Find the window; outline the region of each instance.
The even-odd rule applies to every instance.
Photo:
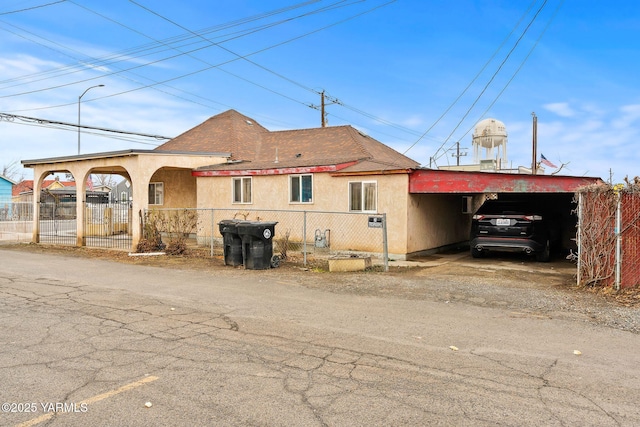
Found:
[[[465,214],[473,214],[473,197],[471,196],[462,196],[462,213]]]
[[[377,211],[377,181],[366,181],[364,182],[349,182],[349,211],[373,212]]]
[[[247,204],[252,202],[252,184],[251,177],[245,177],[241,178],[233,178],[233,203],[247,203]]]
[[[163,198],[164,193],[163,182],[158,182],[149,184],[148,203],[150,205],[163,205],[164,201],[164,196]]]
[[[312,192],[313,192],[312,187],[312,175],[291,175],[290,178],[290,203],[310,203],[313,201]]]
[[[129,201],[128,194],[126,191],[122,191],[120,194],[120,202],[124,203]]]

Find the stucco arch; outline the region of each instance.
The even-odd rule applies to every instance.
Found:
[[[132,232],[132,251],[138,245],[142,233],[141,222],[143,213],[149,206],[148,188],[152,179],[163,179],[167,184],[167,198],[162,207],[197,207],[196,179],[191,172],[194,168],[213,164],[224,163],[230,155],[226,153],[165,152],[150,150],[126,150],[121,152],[99,153],[48,159],[28,160],[22,161],[23,165],[34,169],[34,175],[41,182],[43,174],[62,170],[70,172],[81,185],[77,185],[76,199],[82,201],[86,199],[86,180],[89,175],[98,173],[119,174],[126,177],[131,184],[133,221]],[[77,245],[82,246],[86,244],[83,228],[85,214],[82,203],[77,204]],[[33,241],[38,242],[38,224],[34,218],[33,231]],[[37,202],[34,196],[34,214],[37,210]]]

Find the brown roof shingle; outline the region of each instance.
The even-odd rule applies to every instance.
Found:
[[[360,169],[364,167],[367,171],[417,168],[418,163],[350,126],[344,126],[278,131],[269,131],[254,120],[233,110],[228,110],[208,120],[155,149],[161,151],[226,152],[231,153],[230,163],[199,168],[199,170],[234,170],[333,165],[357,161],[361,163]]]

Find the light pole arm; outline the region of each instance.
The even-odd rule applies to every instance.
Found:
[[[86,89],[78,98],[78,127],[77,125],[78,131],[78,155],[80,155],[80,149],[81,145],[80,144],[80,127],[81,120],[80,122],[81,112],[81,100],[84,95],[91,89],[98,87],[105,87],[103,86],[105,85],[102,84],[98,85],[92,86]]]

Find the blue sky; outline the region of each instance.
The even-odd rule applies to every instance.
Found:
[[[427,166],[455,164],[451,149],[458,143],[470,153],[460,163],[472,162],[471,135],[476,122],[489,116],[505,123],[508,134],[508,159],[511,166],[531,166],[532,112],[538,116],[538,152],[557,165],[565,164],[560,174],[599,177],[616,182],[639,175],[640,91],[637,78],[640,53],[640,2],[616,0],[605,3],[586,0],[459,1],[377,0],[282,1],[244,0],[225,1],[185,0],[178,3],[161,0],[4,0],[0,5],[0,112],[77,124],[78,96],[94,85],[82,98],[81,123],[85,125],[172,137],[231,107],[249,116],[271,130],[320,127],[320,111],[310,107],[319,105],[321,90],[327,93],[328,126],[349,124]],[[44,127],[18,120],[0,122],[0,166],[16,160],[77,155],[77,129]],[[81,153],[153,148],[162,142],[147,138],[119,139],[86,133],[81,135]]]

